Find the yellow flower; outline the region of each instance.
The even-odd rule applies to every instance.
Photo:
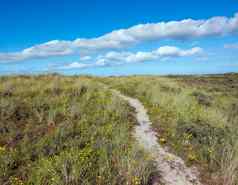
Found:
[[[135,185],[140,185],[140,179],[139,178],[135,176],[132,180],[132,184]]]
[[[23,181],[19,178],[17,177],[11,177],[10,180],[11,184],[14,185],[24,185]]]
[[[161,138],[159,139],[160,143],[166,143],[166,139],[165,138]]]
[[[0,152],[5,152],[6,150],[7,149],[3,146],[0,146]]]
[[[190,154],[192,153],[188,154],[188,157],[189,161],[196,161],[197,159],[196,155],[194,154]]]
[[[210,147],[208,150],[209,155],[210,154],[214,153],[213,152],[213,151]]]
[[[187,135],[187,139],[191,139],[193,136],[191,133]]]
[[[165,160],[170,161],[172,161],[174,158],[175,157],[171,155],[167,155],[165,158]]]
[[[184,138],[185,140],[189,140],[194,136],[190,133],[191,134],[185,133],[184,133]]]

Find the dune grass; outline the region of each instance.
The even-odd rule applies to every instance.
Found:
[[[101,78],[103,82],[112,88],[118,89],[128,95],[140,99],[144,104],[148,110],[155,129],[159,134],[161,144],[166,144],[172,150],[186,160],[188,164],[198,165],[201,168],[203,179],[207,184],[213,184],[234,185],[238,184],[238,130],[238,75],[234,74],[229,75],[207,76],[178,76],[159,77],[151,76],[137,76],[129,77]]]
[[[147,185],[154,170],[153,162],[147,154],[138,147],[131,135],[133,127],[136,123],[131,108],[94,79],[89,77],[63,77],[56,75],[48,75],[46,76],[27,76],[5,77],[0,77],[0,184],[5,185],[80,185],[115,185],[119,184],[132,185]]]
[[[159,133],[161,144],[167,146],[177,154],[184,158],[188,165],[196,165],[201,169],[203,181],[208,184],[237,185],[238,153],[238,74],[207,76],[196,77],[192,76],[168,77],[144,76],[96,78],[92,77],[66,77],[57,75],[0,77],[0,184],[7,185],[76,185],[80,184],[87,185],[125,184],[132,185],[147,185],[156,169],[149,155],[139,148],[131,135],[133,127],[136,123],[132,110],[126,103],[111,93],[102,83],[112,88],[117,89],[130,96],[140,99],[148,110],[155,130]]]

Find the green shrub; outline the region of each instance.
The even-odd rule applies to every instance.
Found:
[[[135,119],[131,116],[133,111],[127,104],[116,97],[108,90],[104,89],[102,85],[92,78],[88,77],[62,77],[58,75],[46,75],[48,76],[22,77],[8,77],[3,80],[0,78],[0,122],[0,184],[4,184],[8,185],[12,184],[17,185],[27,184],[32,185],[59,184],[82,184],[86,185],[93,184],[128,184],[135,185],[135,181],[140,184],[148,184],[150,176],[154,169],[153,162],[144,151],[137,149],[137,145],[131,136],[131,132],[135,123]]]
[[[115,88],[130,96],[135,97],[142,101],[149,113],[155,129],[170,148],[173,151],[185,159],[190,164],[198,164],[204,169],[202,173],[213,180],[212,177],[217,177],[212,184],[222,184],[236,185],[238,182],[238,155],[237,151],[238,127],[238,111],[237,107],[238,97],[238,77],[236,73],[235,75],[224,75],[200,77],[201,76],[176,76],[162,77],[148,76],[105,78],[101,79],[102,82],[113,88]]]

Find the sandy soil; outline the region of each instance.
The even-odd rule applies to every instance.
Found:
[[[128,102],[130,106],[134,108],[136,113],[136,118],[139,124],[135,128],[134,136],[138,142],[146,151],[150,153],[156,162],[160,178],[159,180],[162,184],[167,185],[201,185],[199,178],[199,174],[195,167],[190,167],[190,168],[186,166],[184,161],[179,157],[167,151],[159,144],[156,134],[152,129],[152,124],[150,120],[146,110],[142,103],[137,99],[132,98],[121,94],[120,92],[113,90],[113,92],[123,99]],[[158,184],[158,182],[154,182],[154,185]]]

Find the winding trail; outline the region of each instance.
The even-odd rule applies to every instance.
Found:
[[[167,151],[161,146],[157,140],[156,133],[152,129],[151,125],[152,125],[146,110],[142,103],[137,99],[125,96],[118,91],[112,90],[115,94],[123,99],[128,102],[130,106],[134,108],[136,112],[136,118],[139,124],[135,128],[134,136],[138,142],[146,151],[150,153],[155,160],[157,165],[157,167],[160,177],[159,181],[165,185],[201,185],[198,177],[199,175],[198,171],[194,168],[190,168],[186,166],[184,161],[179,157]],[[153,185],[160,184],[157,182],[153,182]]]

